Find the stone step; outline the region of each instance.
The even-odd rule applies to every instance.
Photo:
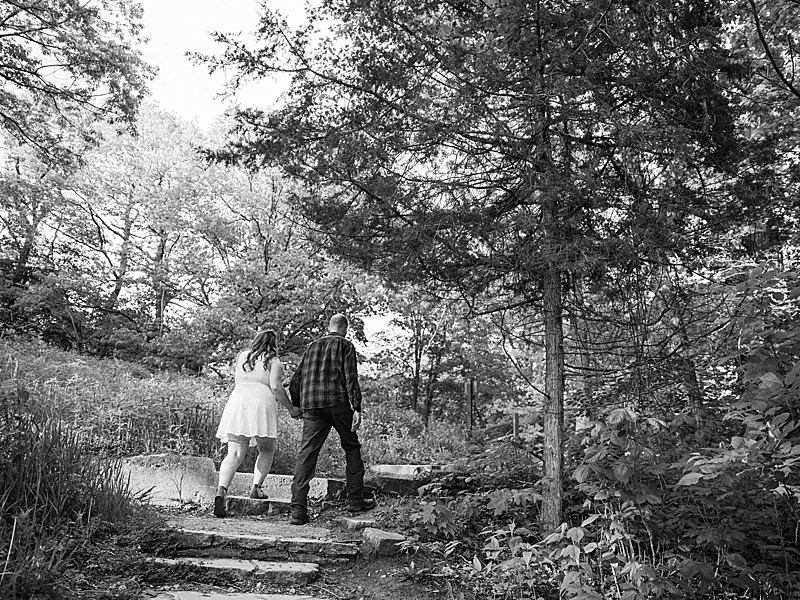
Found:
[[[415,494],[424,485],[430,482],[432,474],[442,472],[442,467],[438,465],[393,465],[379,464],[370,466],[365,473],[365,484],[371,488],[385,493],[396,494]]]
[[[219,531],[171,529],[164,532],[164,541],[170,548],[171,556],[250,558],[263,560],[310,561],[327,564],[355,560],[359,552],[359,544],[352,542],[341,542],[310,537],[286,537],[269,535]],[[301,534],[303,528],[297,528]]]
[[[345,480],[320,477],[316,477],[309,483],[309,498],[324,500],[333,500],[342,497],[345,489]],[[271,498],[282,498],[287,499],[291,498],[291,487],[293,475],[268,474],[261,486],[263,492]],[[253,474],[237,472],[230,484],[228,490],[229,494],[247,496],[251,491],[253,480]]]
[[[253,499],[248,497],[233,495],[227,496],[226,508],[229,516],[245,515],[258,516],[266,516],[285,515],[290,513],[291,509],[291,501],[287,499],[270,498],[266,499]]]
[[[187,456],[173,453],[164,453],[126,457],[121,462],[123,473],[128,482],[130,492],[135,496],[143,496],[144,500],[152,504],[170,506],[187,502],[211,504],[216,493],[219,475],[211,458]],[[344,481],[338,479],[314,478],[310,484],[309,497],[322,500],[340,498],[345,487]],[[270,498],[291,498],[292,475],[269,474],[261,487]],[[252,473],[236,473],[228,489],[231,495],[249,495],[253,479]]]
[[[312,596],[304,595],[271,594],[257,593],[253,594],[241,593],[206,592],[174,590],[176,591],[150,591],[146,593],[149,600],[318,600]]]
[[[271,562],[259,560],[252,560],[228,558],[206,558],[194,557],[170,558],[155,557],[149,559],[152,563],[169,568],[180,568],[188,565],[201,570],[223,572],[235,580],[249,578],[287,585],[300,585],[307,584],[319,577],[319,565],[314,563],[290,562]]]
[[[370,527],[376,527],[377,521],[374,519],[367,517],[349,517],[341,516],[336,521],[349,530],[358,530]]]
[[[151,600],[318,600],[311,596],[304,595],[270,594],[259,593],[253,594],[239,593],[205,592],[176,590],[174,591],[162,591],[148,592],[147,597]]]
[[[401,544],[406,540],[403,535],[396,533],[369,527],[363,530],[363,535],[367,549],[366,554],[374,554],[380,556],[392,556],[396,555],[400,552]]]
[[[298,526],[290,525],[287,518],[280,517],[274,518],[255,517],[217,518],[212,516],[210,510],[206,513],[196,514],[180,512],[175,512],[165,515],[164,522],[167,529],[218,532],[255,535],[265,537],[276,537],[291,538],[300,537],[329,540],[352,541],[352,536],[339,536],[333,531],[327,528],[310,525]]]

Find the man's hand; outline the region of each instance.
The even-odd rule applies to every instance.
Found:
[[[361,413],[358,411],[354,411],[353,416],[351,431],[354,432],[360,427],[362,419],[361,418]]]
[[[302,417],[302,410],[294,406],[292,406],[289,410],[290,415],[293,419],[297,419]]]

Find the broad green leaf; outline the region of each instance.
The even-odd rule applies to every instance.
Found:
[[[772,372],[768,372],[760,376],[760,381],[764,384],[768,386],[777,385],[782,385],[783,382],[779,376]]]
[[[701,473],[688,473],[681,478],[677,484],[678,485],[688,486],[689,485],[694,485],[700,481],[705,476]]]

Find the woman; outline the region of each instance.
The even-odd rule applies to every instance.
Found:
[[[250,445],[258,447],[258,456],[254,467],[253,484],[250,498],[266,498],[260,487],[271,468],[276,448],[278,420],[276,400],[286,407],[293,417],[300,417],[300,410],[292,404],[282,384],[282,365],[276,353],[276,334],[270,330],[258,332],[249,347],[237,355],[235,373],[235,387],[229,398],[221,418],[216,435],[223,443],[228,443],[228,452],[220,467],[219,474],[219,486],[214,502],[213,515],[225,518],[227,490]]]

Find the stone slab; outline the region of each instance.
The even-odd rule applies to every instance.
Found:
[[[370,527],[375,527],[378,522],[374,519],[369,518],[347,517],[338,517],[337,522],[339,523],[347,529],[352,530],[358,530]]]
[[[396,533],[368,527],[364,529],[363,534],[364,540],[369,552],[367,553],[373,553],[379,556],[392,556],[398,554],[400,550],[400,544],[405,541],[405,537]]]
[[[310,483],[309,498],[320,500],[338,499],[343,495],[345,488],[345,480],[318,477],[313,479]],[[291,491],[292,475],[269,474],[262,485],[262,490],[269,498],[286,499],[291,499]],[[253,482],[253,473],[237,473],[236,473],[227,493],[232,495],[249,496]]]
[[[333,563],[356,559],[358,555],[358,547],[353,543],[305,537],[286,537],[182,529],[165,531],[165,541],[171,546],[171,553],[175,556],[255,558],[261,560],[301,561]]]
[[[312,596],[302,595],[270,594],[252,593],[254,594],[238,593],[204,592],[191,591],[146,591],[146,597],[150,600],[318,600]]]
[[[307,584],[319,577],[319,568],[317,564],[311,563],[289,562],[270,562],[264,561],[227,558],[208,558],[186,557],[184,558],[154,558],[148,559],[153,563],[168,567],[178,567],[184,565],[191,565],[197,568],[224,572],[233,579],[250,578],[284,584]]]
[[[226,508],[229,516],[238,516],[247,515],[256,516],[260,515],[265,516],[285,515],[290,513],[291,509],[291,501],[287,499],[253,499],[248,497],[228,495],[226,503]]]
[[[230,518],[217,518],[210,515],[204,515],[179,513],[168,515],[165,520],[166,524],[170,529],[180,530],[180,529],[215,532],[221,534],[244,535],[253,535],[267,537],[280,537],[289,538],[298,537],[339,541],[352,539],[352,536],[340,536],[327,528],[310,525],[297,526],[288,524],[288,519],[270,520],[252,517]]]
[[[415,494],[421,487],[429,482],[433,473],[441,471],[441,466],[437,465],[379,465],[370,465],[365,474],[365,485],[382,492],[392,494]]]
[[[144,501],[157,505],[177,505],[187,502],[211,504],[216,493],[218,482],[218,473],[212,458],[187,456],[174,453],[142,455],[122,459],[122,469],[134,497],[142,496]],[[343,495],[345,484],[342,479],[314,478],[310,484],[309,497],[316,500],[335,499]],[[275,499],[290,499],[292,475],[270,475],[266,478],[262,488],[269,497]],[[229,489],[229,494],[236,496],[249,496],[253,477],[251,473],[236,473]]]
[[[216,492],[218,475],[212,458],[196,457],[168,453],[164,454],[142,455],[122,459],[123,474],[127,477],[129,488],[134,497],[142,495],[145,501],[155,504],[165,504],[189,502],[208,503],[212,501]]]
[[[441,466],[432,464],[424,465],[400,464],[379,464],[368,467],[368,472],[380,476],[389,478],[411,480],[427,479],[436,471],[441,471]]]

